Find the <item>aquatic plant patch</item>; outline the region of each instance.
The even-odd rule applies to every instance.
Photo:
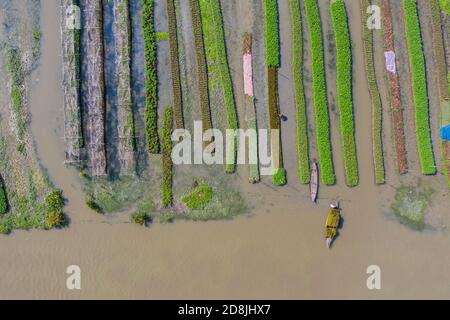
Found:
[[[421,34],[416,0],[403,0],[404,16],[406,33],[411,71],[413,95],[415,106],[415,118],[417,145],[422,173],[427,175],[436,174],[436,169],[432,146],[429,119],[429,105],[427,91],[426,73]]]
[[[330,135],[330,127],[326,87],[324,59],[323,54],[323,44],[321,22],[318,6],[316,0],[305,0],[304,3],[306,11],[307,22],[310,36],[310,46],[312,57],[312,75],[313,97],[317,142],[318,151],[322,182],[327,185],[331,185],[335,184],[335,177],[332,154]]]
[[[212,198],[214,194],[213,189],[209,186],[206,184],[201,184],[193,190],[188,194],[182,197],[181,200],[189,209],[199,209],[203,206],[207,204]]]
[[[145,114],[146,132],[147,148],[149,153],[159,153],[159,144],[157,118],[157,103],[158,99],[157,94],[158,85],[157,74],[157,43],[156,34],[154,28],[154,0],[142,0],[142,25],[144,41],[145,65],[146,91],[146,109]]]
[[[419,185],[420,186],[403,186],[398,189],[395,196],[395,200],[391,206],[391,210],[401,223],[413,229],[420,230],[425,229],[425,216],[426,210],[431,200],[431,197],[434,191],[430,188],[423,187]]]
[[[352,187],[357,185],[359,180],[358,173],[358,167],[356,151],[352,91],[352,56],[349,32],[347,22],[347,15],[344,2],[343,0],[333,0],[330,5],[330,9],[335,38],[337,57],[337,86],[338,104],[340,119],[340,125],[341,141],[343,148],[346,182],[347,185]]]
[[[300,0],[289,0],[290,6],[290,22],[291,28],[292,50],[293,86],[296,109],[296,137],[297,161],[298,177],[301,184],[308,184],[310,181],[310,167],[307,120],[306,105],[303,83],[303,40],[302,21],[300,5]]]
[[[264,16],[265,20],[265,39],[266,61],[266,66],[279,67],[280,65],[279,30],[279,21],[278,4],[278,0],[263,0]]]

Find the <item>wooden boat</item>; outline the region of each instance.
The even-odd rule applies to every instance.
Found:
[[[318,175],[318,166],[316,161],[313,161],[312,167],[311,170],[310,189],[311,199],[313,203],[316,203],[318,194],[318,188],[319,184]]]
[[[340,219],[340,215],[339,204],[337,201],[333,201],[330,205],[330,210],[326,220],[325,229],[325,236],[327,248],[330,248],[333,241],[337,234],[337,230],[339,226]]]

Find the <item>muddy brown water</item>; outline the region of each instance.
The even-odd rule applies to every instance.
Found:
[[[39,155],[51,178],[64,192],[69,201],[66,210],[71,219],[70,228],[53,231],[16,231],[11,236],[0,236],[0,298],[297,298],[450,298],[450,257],[448,253],[449,235],[445,230],[412,231],[397,223],[388,213],[394,189],[391,184],[399,184],[396,177],[388,177],[390,184],[382,187],[374,187],[370,153],[370,108],[363,70],[362,52],[355,57],[355,100],[358,147],[361,176],[361,185],[353,190],[344,186],[342,170],[338,170],[338,186],[320,189],[319,205],[313,205],[308,202],[307,187],[298,185],[293,177],[287,187],[275,189],[264,182],[254,186],[245,185],[245,190],[255,204],[251,214],[230,221],[201,223],[179,222],[172,225],[153,225],[147,229],[124,223],[119,219],[104,219],[86,209],[76,172],[63,166],[61,67],[58,0],[42,1],[43,50],[41,64],[30,102],[32,111],[32,126]],[[344,223],[331,251],[326,249],[322,233],[329,200],[335,197],[341,199]],[[445,204],[448,194],[436,192],[429,214],[440,217],[444,226],[450,223]],[[81,291],[66,290],[66,267],[74,264],[81,267]],[[381,269],[381,290],[369,291],[366,286],[366,267],[377,264]],[[292,138],[285,143],[286,167],[294,169],[295,151]],[[358,28],[359,12],[355,1],[348,1],[351,28]],[[288,9],[283,4],[280,11],[281,31],[289,32]],[[423,179],[437,189],[446,187],[443,178]],[[355,48],[361,48],[360,32],[356,29],[351,33]],[[290,56],[282,58],[283,68],[290,69]],[[289,113],[294,109],[290,97],[284,107]],[[334,141],[335,158],[340,158],[338,140]],[[282,93],[292,95],[291,86],[283,85]],[[289,38],[284,34],[281,45],[289,46]],[[290,51],[286,46],[281,52],[288,55]],[[294,125],[292,119],[285,125]]]

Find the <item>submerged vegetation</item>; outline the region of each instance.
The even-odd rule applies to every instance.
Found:
[[[297,149],[297,155],[298,177],[301,184],[308,184],[310,181],[310,163],[308,145],[308,127],[305,96],[303,84],[303,41],[302,20],[300,8],[300,0],[290,0],[290,20],[291,28],[292,50],[293,85],[296,109],[297,137],[296,145]]]
[[[413,229],[420,230],[426,228],[425,217],[426,210],[431,201],[431,198],[434,192],[431,188],[422,186],[419,182],[419,186],[403,186],[398,189],[395,196],[395,200],[391,206],[391,210],[401,223]]]
[[[404,0],[403,4],[405,15],[405,24],[411,70],[413,95],[415,106],[415,119],[417,143],[418,150],[422,173],[428,175],[436,173],[436,169],[432,147],[429,120],[429,105],[427,91],[426,73],[421,34],[416,0]]]
[[[312,59],[312,75],[313,99],[315,114],[315,119],[317,142],[322,181],[325,185],[331,185],[335,184],[335,176],[332,157],[330,134],[330,128],[326,87],[325,72],[322,33],[321,22],[318,5],[316,0],[304,0],[309,31]]]
[[[352,85],[352,56],[349,31],[347,21],[347,15],[344,2],[343,0],[332,0],[330,9],[335,38],[337,57],[337,85],[338,105],[340,117],[340,124],[341,142],[343,149],[343,153],[345,168],[346,184],[351,187],[356,186],[359,180],[358,173],[358,166],[356,152],[355,134],[353,110]]]

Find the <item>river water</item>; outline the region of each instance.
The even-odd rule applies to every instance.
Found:
[[[31,97],[32,127],[39,156],[54,183],[63,190],[69,201],[65,210],[71,219],[69,229],[48,231],[15,231],[12,235],[0,237],[0,298],[256,298],[450,298],[450,276],[449,233],[442,229],[414,232],[397,223],[388,212],[397,178],[389,177],[391,183],[381,187],[374,186],[371,170],[370,147],[370,134],[363,130],[370,127],[370,107],[361,107],[356,113],[358,148],[362,184],[352,190],[342,185],[321,189],[319,205],[313,205],[308,202],[307,187],[298,185],[293,177],[287,187],[275,190],[266,183],[244,187],[255,204],[250,215],[223,222],[177,222],[171,225],[154,224],[149,228],[141,228],[118,219],[105,219],[86,209],[77,172],[64,166],[62,95],[58,0],[42,0],[42,54],[41,65]],[[342,201],[344,225],[331,251],[326,249],[323,237],[323,227],[329,200],[335,196]],[[355,75],[355,104],[360,107],[368,103],[361,54],[355,57],[356,70]],[[448,194],[437,191],[429,213],[440,218],[445,226],[450,223],[445,204]],[[71,291],[66,288],[66,267],[77,264],[81,269],[81,290]],[[369,265],[378,265],[381,269],[381,290],[368,291],[366,270]],[[293,138],[284,145],[287,169],[295,170]],[[281,5],[281,31],[289,32],[288,8]],[[445,182],[432,178],[424,180],[438,190],[445,187]],[[350,3],[350,19],[359,19],[357,7]],[[351,37],[357,47],[361,47],[360,35],[356,30]],[[339,139],[333,139],[336,158],[340,157]],[[290,57],[285,57],[281,71],[289,69]],[[343,181],[343,173],[337,160],[338,181]],[[287,37],[283,36],[282,46],[290,46]],[[293,90],[283,85],[281,93]],[[290,50],[284,48],[282,52],[288,55]]]

